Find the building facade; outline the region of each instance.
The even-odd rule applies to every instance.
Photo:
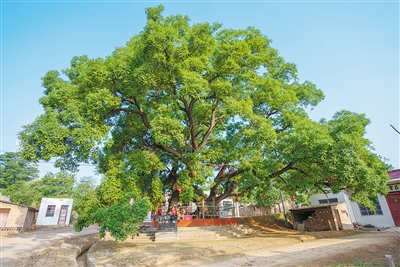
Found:
[[[73,202],[73,199],[48,198],[42,198],[36,223],[37,226],[48,226],[65,225],[69,225],[70,221]]]
[[[37,209],[8,201],[0,200],[0,231],[5,232],[23,232],[27,230],[30,230],[34,228],[34,224],[38,213]]]

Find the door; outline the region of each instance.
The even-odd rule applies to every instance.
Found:
[[[398,194],[388,194],[386,197],[387,202],[393,219],[394,221],[395,226],[400,226],[400,195]]]
[[[7,222],[7,220],[10,210],[9,208],[1,208],[0,211],[0,227],[5,227]]]
[[[66,222],[68,211],[69,206],[67,205],[62,205],[61,207],[59,216],[58,225],[65,225],[66,223]]]

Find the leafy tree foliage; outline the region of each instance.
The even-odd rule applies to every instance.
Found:
[[[74,201],[74,209],[75,211],[79,211],[80,209],[84,209],[87,205],[86,203],[91,199],[96,198],[96,188],[97,188],[94,180],[93,177],[82,177],[76,185],[74,186],[73,191],[73,198],[77,200]],[[82,212],[77,212],[80,213]]]
[[[51,173],[46,174],[42,179],[38,179],[30,182],[20,181],[16,183],[9,186],[1,191],[3,195],[10,196],[11,201],[21,204],[37,208],[39,208],[42,198],[71,198],[73,195],[73,186],[75,182],[75,175],[66,173],[59,172],[55,174]]]
[[[12,152],[7,152],[0,155],[0,189],[4,189],[10,186],[19,182],[26,182],[31,181],[38,178],[39,171],[37,165],[31,162],[27,161],[21,157],[20,153]]]
[[[142,199],[130,205],[129,203],[123,203],[111,205],[103,209],[97,210],[94,215],[94,222],[99,223],[100,227],[100,236],[102,239],[105,235],[106,231],[110,231],[111,236],[115,238],[115,240],[120,241],[124,241],[128,235],[135,236],[138,232],[138,222],[143,222],[147,215],[150,209],[150,202],[146,199]]]
[[[64,172],[58,172],[54,174],[49,171],[41,180],[41,185],[40,189],[43,197],[64,198],[71,198],[73,195],[73,189],[76,179],[75,174],[71,174]]]
[[[36,208],[40,207],[41,200],[42,198],[42,194],[40,190],[41,182],[40,180],[34,180],[36,181],[26,182],[20,181],[7,187],[6,189],[2,189],[1,192],[3,195],[10,196],[10,200],[13,202],[24,205]]]
[[[88,226],[93,223],[90,220],[92,214],[101,207],[100,201],[98,197],[98,189],[92,177],[84,177],[80,179],[78,184],[74,187],[73,198],[74,199],[73,212],[77,214],[78,218],[74,225],[75,228],[80,230],[84,227]]]
[[[78,213],[78,218],[74,225],[74,230],[79,231],[93,224],[98,224],[100,227],[99,231],[101,238],[105,236],[106,231],[109,231],[111,235],[118,241],[124,241],[127,237],[129,235],[133,237],[138,233],[138,224],[144,220],[151,208],[149,200],[144,198],[136,202],[130,203],[135,198],[129,198],[132,194],[128,194],[122,199],[118,199],[118,202],[106,203],[102,198],[102,192],[94,184],[92,180],[85,178],[77,185],[74,192],[75,198],[74,207],[74,211]]]
[[[371,151],[371,144],[364,136],[369,120],[362,114],[340,111],[330,120],[316,122],[309,119],[306,109],[317,105],[324,97],[322,91],[309,81],[300,82],[295,65],[285,61],[271,45],[271,41],[253,26],[243,30],[225,29],[221,24],[199,23],[191,25],[187,16],[162,16],[163,6],[146,9],[147,22],[142,32],[133,37],[124,47],[119,47],[109,57],[92,59],[86,56],[74,57],[69,68],[62,71],[63,76],[57,71],[49,71],[43,79],[44,95],[40,101],[46,111],[21,133],[25,157],[32,160],[57,158],[56,165],[64,169],[74,170],[79,162],[95,162],[105,177],[99,190],[102,203],[112,213],[120,208],[112,205],[126,204],[127,194],[138,197],[148,196],[153,207],[162,201],[165,191],[172,195],[172,205],[180,200],[189,201],[203,194],[206,188],[211,189],[206,201],[217,201],[238,194],[257,201],[270,201],[265,194],[280,188],[288,192],[319,191],[329,188],[335,191],[345,188],[354,192],[352,198],[367,206],[371,204],[368,198],[377,193],[386,193],[385,183],[388,178],[385,164]]]

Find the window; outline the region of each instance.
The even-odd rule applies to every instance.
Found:
[[[45,217],[54,217],[55,209],[55,205],[48,205],[47,208]]]
[[[375,208],[376,206],[376,210],[375,212],[361,205],[359,205],[360,212],[362,216],[375,215],[383,215],[383,213],[380,205],[378,200],[377,198],[374,202]]]
[[[333,203],[337,203],[338,201],[338,199],[336,198],[332,198],[328,199],[324,199],[318,200],[319,204],[324,204]]]

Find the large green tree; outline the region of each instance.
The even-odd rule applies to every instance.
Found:
[[[69,68],[62,71],[49,71],[43,79],[44,95],[40,101],[46,111],[20,133],[25,157],[32,160],[57,158],[56,166],[73,171],[79,162],[94,162],[105,177],[100,187],[103,204],[112,205],[136,197],[149,196],[154,206],[161,202],[166,191],[172,195],[172,205],[180,200],[187,201],[203,194],[209,188],[208,201],[217,201],[236,194],[255,200],[268,200],[267,192],[276,193],[277,188],[292,192],[308,190],[318,191],[330,188],[335,191],[345,188],[353,192],[352,198],[365,205],[370,204],[369,197],[386,191],[385,183],[387,177],[385,165],[371,149],[371,144],[365,137],[365,128],[370,121],[364,115],[341,110],[330,120],[315,122],[308,117],[306,110],[318,104],[324,97],[322,91],[309,81],[300,82],[295,65],[285,61],[271,45],[271,41],[253,26],[243,30],[227,29],[220,24],[200,23],[191,25],[188,17],[181,15],[162,17],[163,6],[146,9],[147,22],[142,32],[133,37],[125,46],[117,48],[109,57],[92,59],[86,56],[74,57]]]
[[[76,175],[71,173],[61,172],[53,173],[49,172],[40,180],[41,184],[40,189],[43,197],[64,198],[70,198],[73,196],[74,192],[73,188],[76,181]]]
[[[75,194],[73,189],[75,181],[75,175],[67,173],[59,172],[54,174],[49,172],[41,179],[37,179],[33,181],[27,182],[23,181],[19,181],[11,185],[6,188],[1,190],[2,194],[5,195],[10,196],[10,200],[17,203],[37,208],[39,208],[42,198],[70,198]],[[76,194],[75,196],[79,198]]]
[[[10,201],[20,204],[36,208],[40,207],[41,200],[43,196],[40,190],[41,184],[41,180],[35,180],[30,182],[23,182],[21,181],[11,185],[6,188],[1,190],[2,194],[10,197]]]
[[[4,189],[10,186],[19,182],[28,182],[38,178],[39,174],[38,166],[34,163],[28,161],[21,157],[21,153],[15,152],[7,152],[0,155],[0,189]]]

